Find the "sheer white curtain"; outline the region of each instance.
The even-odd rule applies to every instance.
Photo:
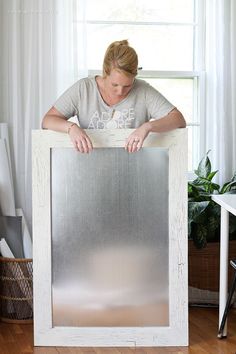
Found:
[[[218,182],[221,184],[230,179],[236,169],[236,40],[236,0],[207,0],[206,25],[207,25],[206,32],[206,125],[205,129],[206,139],[206,150],[211,149],[211,158],[214,168],[219,170],[218,177]]]
[[[42,117],[51,106],[59,94],[67,88],[75,79],[76,74],[74,70],[75,66],[73,61],[75,60],[72,49],[75,44],[73,18],[75,2],[71,0],[1,0],[0,5],[1,46],[0,67],[1,75],[0,92],[0,121],[8,123],[10,136],[16,207],[20,207],[24,210],[29,225],[31,225],[31,130],[40,128]]]

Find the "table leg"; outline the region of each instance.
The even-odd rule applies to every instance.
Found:
[[[222,207],[221,208],[221,215],[220,248],[220,278],[219,301],[219,326],[220,326],[227,300],[228,288],[228,258],[229,236],[229,212]],[[227,336],[227,321],[226,321],[223,333],[223,337]]]

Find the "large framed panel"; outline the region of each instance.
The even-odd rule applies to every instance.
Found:
[[[130,154],[124,150],[124,141],[132,130],[87,130],[95,148],[91,154],[81,154],[75,151],[67,135],[48,131],[33,131],[33,225],[34,247],[34,303],[35,345],[86,346],[149,346],[188,345],[187,286],[187,194],[186,186],[187,153],[186,128],[162,134],[150,134],[146,140],[143,148],[137,153]]]

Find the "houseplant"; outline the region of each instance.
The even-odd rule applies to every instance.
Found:
[[[194,171],[197,176],[197,178],[190,182],[188,182],[188,233],[189,239],[192,239],[194,244],[197,248],[202,248],[206,246],[207,242],[212,242],[219,241],[220,233],[220,206],[215,203],[211,198],[212,193],[213,194],[236,193],[236,171],[231,180],[227,182],[221,187],[212,181],[218,171],[211,171],[211,163],[208,155],[210,151],[209,150],[199,163],[197,170]],[[230,223],[229,225],[230,239],[236,239],[236,218],[230,215]]]
[[[215,203],[211,198],[212,194],[236,193],[236,172],[231,180],[227,182],[221,187],[217,184],[213,182],[214,177],[218,171],[212,171],[210,159],[208,158],[209,150],[200,162],[196,171],[197,178],[188,183],[188,225],[189,247],[189,285],[191,288],[189,295],[189,303],[218,303],[219,275],[220,229],[220,206]],[[236,240],[236,217],[230,214],[230,224],[229,231],[231,240]],[[236,241],[230,241],[229,254],[229,258],[236,258]],[[229,270],[229,278],[233,277],[232,269]]]

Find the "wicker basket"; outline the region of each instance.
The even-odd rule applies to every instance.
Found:
[[[214,291],[219,291],[219,279],[220,257],[220,242],[208,243],[206,247],[202,249],[196,249],[192,241],[189,241],[189,252],[188,256],[189,266],[189,286],[200,289]],[[236,241],[229,241],[229,260],[236,259]],[[235,271],[229,264],[229,286],[231,285],[232,279]]]
[[[16,259],[10,258],[0,257],[0,310],[1,320],[6,322],[23,323],[32,323],[33,315],[33,285],[32,287],[33,276],[32,259]]]

